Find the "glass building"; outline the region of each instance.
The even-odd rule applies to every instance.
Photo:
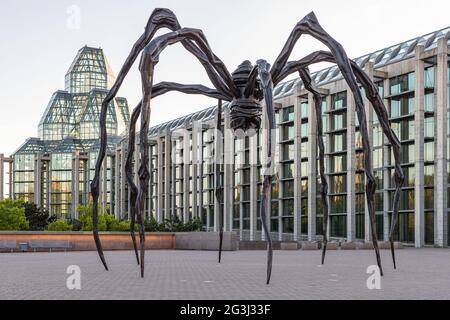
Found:
[[[99,147],[99,119],[101,104],[115,79],[102,49],[86,47],[80,49],[65,77],[65,90],[58,90],[52,96],[38,126],[38,138],[29,138],[13,155],[13,197],[36,203],[39,206],[49,209],[50,213],[67,218],[76,216],[76,205],[85,204],[90,200],[89,184],[92,179]],[[108,106],[107,127],[109,146],[101,179],[102,195],[101,199],[103,207],[114,213],[114,186],[113,182],[116,144],[125,130],[130,118],[127,100],[123,98],[117,98]]]
[[[450,27],[353,59],[375,82],[389,112],[391,126],[399,137],[402,147],[402,164],[406,177],[401,196],[399,224],[395,234],[396,240],[409,245],[445,247],[449,245],[450,171],[450,122],[449,83],[450,75],[449,52]],[[261,182],[261,160],[265,150],[260,134],[237,136],[230,130],[229,109],[225,103],[223,114],[224,137],[215,137],[214,123],[217,107],[213,107],[150,128],[150,168],[151,176],[145,214],[160,221],[177,215],[184,221],[194,217],[201,218],[205,231],[218,231],[218,206],[223,206],[225,214],[225,231],[236,231],[243,240],[264,240],[259,213]],[[89,202],[89,182],[92,178],[98,150],[98,119],[100,105],[113,78],[102,50],[86,47],[81,49],[67,74],[65,91],[58,91],[53,95],[39,125],[39,138],[30,138],[13,156],[13,173],[10,180],[14,197],[27,199],[67,217],[75,215],[75,204]],[[307,92],[299,78],[278,85],[274,90],[276,113],[276,152],[277,174],[272,183],[268,223],[273,240],[318,240],[322,237],[323,209],[320,193],[316,117],[312,94]],[[321,115],[323,120],[326,151],[326,174],[329,186],[329,236],[335,241],[370,241],[370,229],[364,189],[365,182],[363,150],[354,101],[337,67],[332,66],[311,75],[323,97]],[[116,98],[108,110],[109,153],[103,167],[101,201],[118,218],[127,218],[129,210],[129,193],[124,170],[128,138],[121,135],[130,118],[126,99]],[[365,99],[374,173],[377,183],[375,198],[377,233],[380,240],[388,240],[394,190],[394,161],[392,151],[369,102]],[[224,202],[219,204],[215,198],[215,143],[220,138],[224,148],[218,151],[223,162],[221,174],[224,182]]]
[[[354,60],[375,82],[389,112],[391,125],[401,141],[402,149],[402,164],[407,181],[402,189],[399,224],[395,234],[396,240],[419,247],[430,245],[442,247],[449,245],[450,171],[449,47],[450,27],[363,56]],[[202,219],[205,230],[213,231],[218,229],[218,207],[223,205],[225,214],[225,230],[237,232],[243,240],[263,240],[259,215],[259,194],[261,187],[261,155],[265,147],[259,134],[240,137],[225,129],[224,137],[215,137],[214,122],[216,107],[207,109],[157,126],[150,129],[151,180],[146,206],[146,215],[161,220],[176,215],[185,220],[195,217]],[[317,133],[312,95],[305,90],[300,78],[278,85],[274,91],[277,130],[276,145],[277,178],[273,181],[270,201],[271,207],[268,223],[273,240],[317,240],[322,236],[323,217],[318,166]],[[311,75],[323,97],[322,113],[326,151],[326,170],[329,187],[329,231],[331,239],[342,241],[370,241],[370,229],[364,189],[365,184],[364,161],[361,137],[353,99],[337,67],[332,66]],[[380,240],[388,240],[394,190],[394,161],[391,148],[381,129],[379,122],[369,102],[365,99],[377,189],[375,197],[377,233]],[[115,194],[118,216],[126,216],[128,211],[128,190],[125,183],[124,166],[128,139],[124,138],[116,148]],[[220,153],[223,160],[224,203],[217,203],[214,196],[215,176],[213,161],[215,155],[214,140],[223,138],[224,146]],[[222,126],[226,129],[230,127],[229,110],[225,104]]]

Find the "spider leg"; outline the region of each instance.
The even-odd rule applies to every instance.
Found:
[[[264,60],[258,60],[256,64],[258,68],[258,72],[264,96],[265,104],[263,114],[263,118],[267,125],[266,128],[267,132],[265,138],[266,139],[265,144],[267,147],[267,155],[266,170],[263,174],[263,184],[261,194],[260,214],[262,225],[268,246],[267,267],[267,279],[266,283],[269,284],[271,276],[273,255],[272,242],[267,224],[267,219],[268,201],[271,188],[271,183],[273,175],[273,171],[274,165],[272,157],[272,139],[271,135],[275,127],[275,119],[273,103],[273,84],[269,70],[271,66]]]
[[[162,28],[167,28],[171,30],[176,30],[182,28],[173,12],[167,9],[157,8],[152,12],[144,32],[139,38],[133,46],[113,85],[102,103],[100,115],[100,147],[95,168],[95,174],[91,184],[91,192],[93,200],[93,235],[98,253],[102,263],[107,271],[108,269],[98,232],[98,200],[100,192],[100,177],[101,167],[105,157],[107,144],[106,118],[108,105],[115,97],[131,67],[134,63],[138,55],[153,38],[156,32]],[[220,72],[215,71],[205,57],[201,55],[201,50],[189,41],[184,41],[183,45],[201,60],[202,65],[206,68],[208,76],[218,91],[227,96],[231,96],[231,93],[236,91],[231,77],[222,63]],[[214,55],[215,60],[220,66],[221,60]],[[228,87],[233,84],[232,88]]]
[[[391,225],[389,237],[394,268],[396,268],[395,252],[394,247],[394,237],[393,237],[398,220],[399,203],[401,191],[405,178],[403,170],[401,166],[401,144],[396,134],[389,125],[389,115],[377,88],[367,74],[355,62],[350,60],[351,66],[356,77],[365,90],[366,97],[370,101],[376,113],[383,131],[392,147],[395,163],[395,170],[394,177],[396,189],[393,200],[393,209]],[[283,78],[292,73],[306,67],[311,64],[321,62],[330,62],[335,63],[335,59],[330,52],[322,51],[317,51],[300,60],[287,63],[281,74]]]
[[[135,206],[138,193],[138,189],[134,182],[132,164],[135,148],[135,136],[136,124],[140,115],[142,102],[142,100],[133,111],[130,121],[128,139],[128,146],[125,169],[127,180],[130,190],[130,231],[134,249],[138,265],[139,265],[139,256],[137,248],[135,232],[136,210]],[[219,93],[219,92],[201,85],[189,85],[167,82],[163,82],[155,85],[153,88],[152,98],[154,98],[170,91],[177,91],[189,94],[200,94],[214,98],[223,99],[228,99],[224,96]]]
[[[374,201],[374,194],[376,190],[376,181],[373,175],[372,169],[371,154],[367,124],[365,113],[363,100],[350,63],[347,55],[341,44],[332,37],[322,28],[313,12],[311,12],[296,25],[275,63],[271,71],[275,83],[281,80],[279,77],[285,66],[294,46],[302,34],[307,34],[315,38],[325,44],[330,50],[348,86],[354,97],[358,117],[364,152],[364,168],[366,176],[366,190],[367,202],[372,230],[372,242],[375,250],[377,262],[381,275],[383,275],[381,260],[376,232],[376,227]]]
[[[311,77],[307,68],[302,68],[304,69],[299,69],[299,74],[301,78],[306,89],[313,94],[314,98],[316,115],[317,131],[318,142],[319,148],[319,168],[321,180],[321,196],[323,204],[323,237],[322,260],[322,264],[324,264],[328,240],[328,219],[329,221],[328,210],[329,206],[328,201],[328,184],[326,179],[325,168],[325,147],[323,137],[323,122],[321,112],[322,114],[322,97],[320,93],[314,88],[312,82]]]
[[[219,206],[219,252],[218,263],[221,263],[222,252],[223,238],[223,225],[224,215],[222,203],[223,201],[223,187],[220,168],[222,162],[221,159],[221,153],[222,139],[223,133],[221,128],[222,124],[222,100],[218,100],[218,105],[216,117],[215,149],[215,173],[216,185],[215,196]]]
[[[144,50],[141,59],[139,67],[141,75],[143,97],[141,107],[140,149],[140,157],[141,163],[138,171],[140,186],[136,206],[138,210],[137,220],[139,225],[140,233],[143,228],[143,215],[145,204],[145,196],[148,191],[148,184],[150,175],[148,165],[149,158],[148,149],[148,134],[151,110],[150,106],[153,88],[154,70],[155,66],[158,62],[160,53],[168,46],[184,40],[192,40],[203,53],[202,57],[206,57],[207,61],[217,70],[221,70],[224,65],[214,54],[210,48],[201,30],[188,28],[184,28],[179,30],[162,35],[156,38],[149,43]],[[145,237],[145,233],[142,231],[141,240],[141,256],[140,254],[141,277],[144,277]]]
[[[130,191],[130,198],[129,202],[130,214],[131,221],[130,222],[130,230],[133,246],[135,253],[138,266],[139,264],[139,256],[136,243],[135,229],[136,213],[136,202],[138,191],[138,189],[133,179],[133,168],[132,163],[134,155],[135,147],[135,139],[136,123],[139,117],[142,103],[141,101],[133,111],[130,120],[129,129],[129,133],[127,155],[126,159],[125,170],[127,181]]]

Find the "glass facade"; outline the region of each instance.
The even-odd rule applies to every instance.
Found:
[[[435,189],[436,179],[435,172],[437,148],[436,135],[436,87],[437,67],[430,58],[421,71],[413,62],[414,51],[408,50],[409,42],[403,44],[404,48],[385,50],[354,60],[361,65],[370,61],[376,70],[374,80],[387,108],[391,126],[400,139],[402,152],[401,160],[406,179],[401,195],[399,224],[395,234],[396,240],[406,243],[417,244],[416,235],[418,231],[416,224],[417,208],[423,207],[423,231],[424,245],[434,245],[436,236]],[[313,104],[307,91],[303,89],[301,80],[297,79],[280,85],[274,89],[276,106],[275,155],[278,172],[271,185],[269,224],[272,239],[278,240],[307,239],[320,239],[323,232],[323,203],[320,196],[321,183],[319,173],[318,151],[316,144],[316,118],[309,110]],[[349,113],[354,106],[342,77],[335,66],[311,75],[317,86],[324,90],[321,112],[326,150],[325,169],[329,187],[330,237],[334,240],[346,241],[351,234],[352,240],[363,241],[369,238],[365,190],[364,155],[358,117]],[[214,116],[215,107],[152,128],[150,136],[162,145],[166,139],[162,132],[186,130],[182,139],[192,135],[192,123],[197,120],[204,128],[197,142],[202,155],[197,172],[201,172],[196,186],[192,181],[193,169],[186,170],[183,166],[195,166],[190,155],[187,161],[174,166],[173,182],[176,186],[174,211],[179,215],[189,204],[189,215],[201,217],[205,230],[215,230],[217,224],[215,211],[218,207],[214,195]],[[223,204],[227,230],[235,230],[242,239],[259,240],[263,238],[259,213],[261,184],[261,160],[264,147],[261,134],[257,134],[257,147],[252,147],[253,138],[237,136],[224,141],[230,146],[232,163],[223,167],[225,179],[231,201]],[[374,198],[378,239],[387,240],[392,212],[392,199],[395,191],[394,178],[394,162],[391,147],[384,135],[378,118],[368,105],[373,152],[372,161],[377,186]],[[201,193],[201,205],[197,208],[192,206],[194,185]],[[193,147],[193,139],[188,142],[181,141],[175,152],[184,154],[186,146]],[[172,196],[158,185],[162,192],[154,202]],[[385,52],[393,52],[404,57],[392,63],[393,55]],[[423,169],[423,184],[417,184],[418,172]],[[254,158],[253,152],[257,153],[256,173],[250,160]],[[166,165],[161,163],[153,170],[164,170]],[[423,138],[423,152],[416,141]],[[158,207],[155,215],[168,212]],[[424,73],[419,78],[416,73],[417,69]],[[224,126],[227,122],[227,112],[224,112]],[[419,191],[424,195],[419,199],[415,198]],[[418,122],[423,131],[417,133]],[[312,217],[316,220],[314,224],[308,223]],[[172,183],[162,179],[160,184]],[[447,142],[450,148],[450,132]],[[309,230],[312,225],[316,230]],[[312,152],[311,146],[317,149]]]
[[[76,214],[76,204],[86,204],[89,200],[89,184],[94,175],[94,170],[99,147],[99,120],[101,105],[114,78],[102,50],[97,48],[83,47],[79,51],[65,78],[65,90],[56,91],[52,96],[38,126],[39,138],[30,138],[14,153],[14,198],[21,198],[48,209],[53,214],[69,218]],[[117,143],[120,139],[119,134],[123,133],[130,119],[127,100],[119,97],[109,104],[107,114],[108,152],[102,173],[102,206],[109,209],[115,205],[115,191],[113,185],[116,161],[113,153]]]
[[[218,230],[217,208],[223,207],[225,214],[225,229],[236,231],[243,240],[263,240],[260,216],[261,162],[264,145],[260,131],[255,137],[230,135],[215,137],[215,106],[208,109],[150,128],[150,182],[145,215],[161,220],[176,216],[184,220],[199,216],[206,231]],[[443,71],[431,54],[424,62],[414,59],[414,45],[428,38],[426,50],[436,50],[437,41],[444,31],[439,32],[355,59],[361,67],[373,65],[375,82],[387,108],[391,127],[401,142],[401,163],[406,179],[401,195],[399,221],[394,239],[404,243],[420,245],[437,245],[437,227],[442,229],[437,212],[437,187],[442,178],[437,175],[439,143],[437,132],[438,114],[444,108],[447,118],[446,164],[447,208],[450,208],[450,89],[450,65],[447,66],[447,106],[439,105],[439,75]],[[29,139],[14,155],[14,197],[37,201],[62,217],[72,215],[74,204],[89,202],[89,182],[92,178],[98,150],[99,112],[112,76],[101,50],[86,47],[80,50],[66,77],[66,90],[54,93],[39,125],[39,139]],[[273,240],[319,240],[323,233],[323,204],[320,194],[321,183],[319,169],[315,113],[310,111],[314,103],[298,78],[279,85],[273,90],[276,106],[275,155],[274,159],[278,171],[271,185],[268,223]],[[325,170],[329,188],[329,232],[332,240],[363,241],[368,239],[368,224],[365,192],[364,154],[357,114],[349,113],[354,111],[352,97],[338,69],[333,66],[311,75],[315,83],[323,92],[321,112],[326,153]],[[128,188],[124,174],[127,138],[119,138],[129,120],[128,106],[125,98],[116,98],[108,107],[107,128],[110,139],[109,150],[102,174],[102,204],[121,218],[129,216]],[[378,239],[386,240],[389,232],[395,188],[393,154],[376,115],[368,104],[373,153],[372,162],[377,186],[374,199]],[[215,141],[221,138],[228,152],[219,156],[232,161],[221,166],[221,173],[225,186],[225,202],[218,204],[215,198]],[[229,114],[225,103],[223,130],[228,130]],[[194,132],[194,123],[200,124],[198,135]],[[417,217],[424,220],[419,227]],[[423,237],[423,244],[417,236]]]

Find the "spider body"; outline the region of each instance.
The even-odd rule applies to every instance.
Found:
[[[263,96],[259,86],[259,81],[251,77],[254,68],[250,61],[245,61],[233,72],[232,77],[234,83],[239,92],[239,96],[236,97],[231,101],[230,106],[231,126],[233,130],[241,129],[244,131],[251,129],[259,129],[261,125],[261,118],[262,112],[261,101],[263,100]]]
[[[142,100],[134,110],[131,117],[129,129],[129,140],[125,170],[130,192],[130,205],[131,233],[137,261],[141,268],[141,276],[144,277],[145,233],[143,225],[145,206],[145,199],[149,189],[149,143],[148,139],[151,99],[170,91],[177,91],[189,94],[201,94],[218,100],[216,123],[216,130],[222,131],[222,101],[229,102],[232,129],[237,130],[261,129],[263,120],[268,133],[263,138],[262,144],[266,146],[266,154],[268,161],[263,164],[268,169],[272,168],[272,140],[270,136],[275,128],[273,100],[273,88],[291,73],[298,73],[302,80],[304,86],[313,96],[316,116],[319,157],[319,170],[321,181],[321,195],[323,207],[322,265],[325,260],[328,238],[329,207],[328,202],[328,186],[325,171],[325,152],[321,111],[322,97],[312,83],[308,67],[312,64],[325,61],[336,63],[354,98],[364,150],[364,168],[366,176],[366,195],[371,229],[372,241],[381,275],[383,275],[377,237],[375,216],[374,197],[376,182],[372,172],[371,151],[364,103],[361,94],[360,85],[377,115],[384,133],[392,147],[395,163],[395,181],[396,191],[394,196],[391,228],[389,237],[394,265],[395,261],[393,234],[397,224],[400,193],[405,178],[400,164],[401,154],[401,145],[395,133],[389,126],[389,116],[376,87],[368,75],[355,63],[348,58],[342,46],[321,27],[314,13],[310,13],[297,23],[272,67],[264,60],[258,60],[254,66],[248,61],[244,61],[231,75],[223,63],[211,49],[202,31],[198,29],[182,28],[173,12],[167,9],[155,9],[150,18],[144,33],[137,40],[102,105],[100,118],[101,142],[91,189],[93,200],[93,235],[101,261],[108,270],[98,233],[98,203],[100,183],[100,173],[105,156],[107,139],[106,122],[107,107],[118,91],[128,72],[140,53],[142,53],[139,69],[142,81]],[[214,88],[210,88],[197,84],[182,84],[167,82],[153,84],[154,72],[160,55],[166,47],[179,43],[202,64]],[[259,209],[264,236],[268,244],[267,269],[267,285],[270,281],[272,264],[272,242],[267,224],[272,170],[263,170],[263,175]],[[330,51],[317,51],[299,60],[288,61],[294,46],[303,34],[310,35],[327,46]],[[220,169],[221,161],[221,152],[215,152],[215,171],[216,183],[215,194],[219,212],[218,218],[219,240],[219,264],[221,260],[223,231],[223,186]],[[134,184],[133,163],[135,148],[136,122],[140,118],[141,122],[139,150],[140,160],[138,173],[139,185]],[[137,248],[134,227],[138,222],[140,243],[140,257]],[[155,33],[162,28],[167,28],[171,31],[155,38]]]

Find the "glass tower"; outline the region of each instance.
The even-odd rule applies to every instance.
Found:
[[[89,200],[89,183],[93,176],[93,172],[99,147],[99,120],[102,102],[115,78],[110,68],[102,49],[85,46],[79,50],[65,77],[65,90],[58,90],[53,94],[41,119],[38,126],[38,138],[30,138],[14,153],[14,197],[35,203],[50,210],[51,214],[73,218],[78,204],[86,204]],[[125,98],[118,97],[108,106],[107,121],[107,129],[109,144],[109,151],[102,179],[103,183],[102,205],[106,208],[112,208],[113,191],[111,177],[115,160],[113,151],[116,143],[125,130],[130,118],[128,104]]]

